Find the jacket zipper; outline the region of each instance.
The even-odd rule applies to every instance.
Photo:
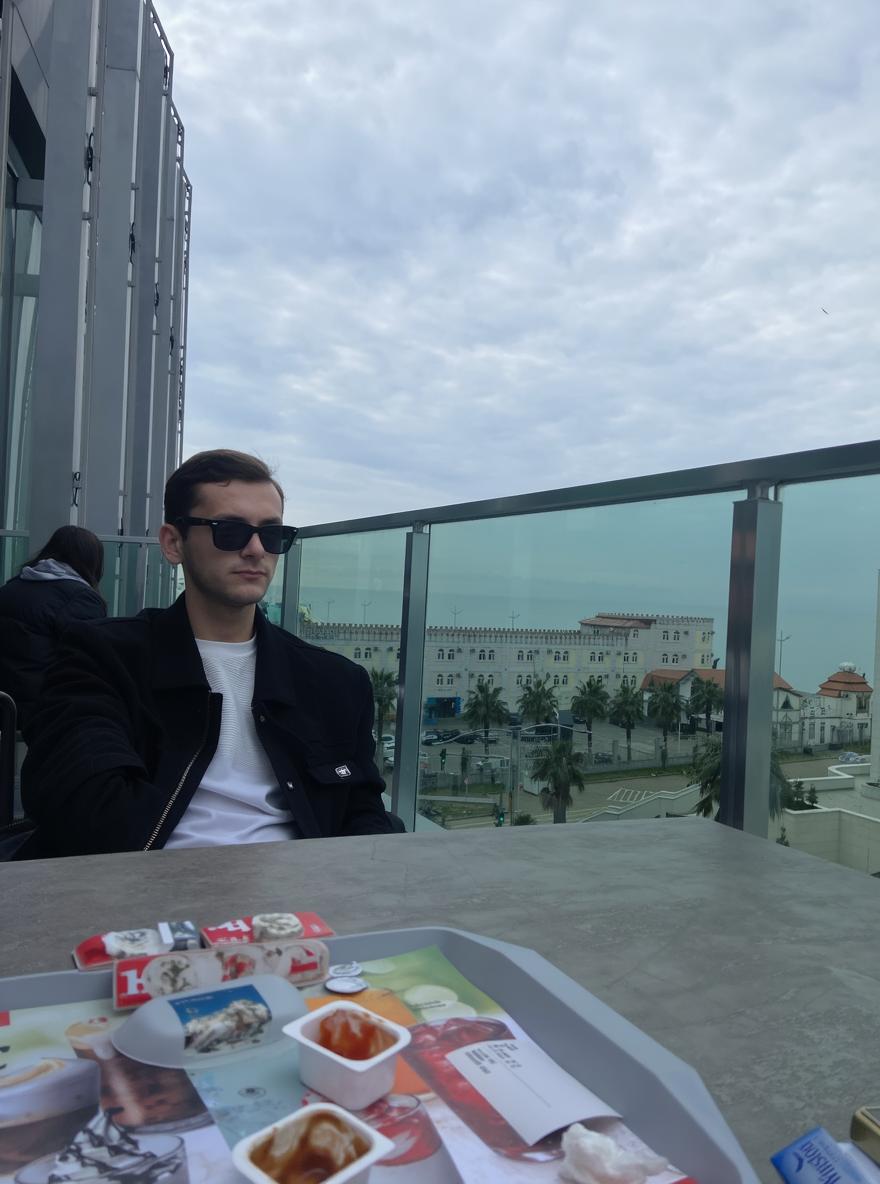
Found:
[[[193,755],[189,761],[171,797],[165,807],[155,828],[142,851],[148,851],[156,839],[191,769],[202,750],[202,745]]]

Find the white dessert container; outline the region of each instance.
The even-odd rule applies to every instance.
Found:
[[[409,1030],[354,1003],[341,1000],[319,1008],[284,1026],[283,1032],[297,1043],[299,1054],[299,1075],[303,1083],[346,1109],[362,1110],[392,1090],[395,1075],[397,1056],[410,1042]],[[318,1029],[322,1019],[341,1010],[356,1013],[395,1037],[394,1043],[384,1051],[366,1060],[349,1059],[321,1046],[317,1041]]]
[[[316,1112],[330,1113],[340,1118],[368,1141],[369,1147],[367,1152],[341,1170],[326,1178],[323,1184],[366,1184],[373,1164],[389,1155],[394,1149],[394,1143],[389,1139],[340,1107],[331,1103],[316,1103],[304,1107],[283,1119],[264,1128],[240,1140],[233,1149],[233,1162],[241,1173],[256,1184],[277,1184],[276,1180],[254,1164],[250,1157],[251,1149],[277,1131],[291,1126],[295,1128],[310,1120]]]

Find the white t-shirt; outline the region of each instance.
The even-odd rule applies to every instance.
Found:
[[[216,751],[187,809],[166,843],[167,848],[277,841],[293,838],[292,820],[268,757],[258,739],[252,712],[252,704],[256,657],[256,638],[240,643],[228,643],[195,639],[211,691],[222,694],[221,727]]]

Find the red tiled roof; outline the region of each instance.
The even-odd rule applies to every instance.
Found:
[[[704,681],[713,683],[723,691],[725,684],[725,670],[720,668],[702,668],[676,669],[668,667],[663,667],[648,672],[643,679],[642,690],[649,690],[652,680],[658,683],[665,682],[680,682],[690,675],[700,678]],[[773,679],[773,689],[787,691],[797,695],[799,693],[779,675],[774,672]]]
[[[677,683],[682,681],[692,672],[687,669],[663,668],[651,671],[644,676],[641,688],[644,691],[650,690],[652,684],[659,685],[669,683]]]
[[[872,689],[863,676],[852,671],[838,670],[822,683],[819,688],[819,694],[831,697],[840,697],[845,694],[872,694]]]

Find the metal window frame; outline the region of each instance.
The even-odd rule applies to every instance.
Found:
[[[54,9],[52,24],[52,83],[48,99],[40,280],[41,284],[33,379],[32,412],[32,441],[39,441],[40,481],[32,481],[27,522],[33,538],[46,538],[65,517],[76,521],[77,511],[72,505],[72,473],[80,471],[81,417],[86,399],[84,373],[87,357],[86,341],[92,325],[91,268],[85,242],[94,248],[96,175],[88,187],[84,167],[84,154],[90,130],[100,134],[93,118],[95,101],[88,91],[94,65],[92,35],[97,8],[97,0],[72,0]]]
[[[772,727],[773,686],[783,504],[770,498],[769,489],[753,490],[747,500],[734,503],[733,509],[724,700],[724,729],[722,739],[719,821],[762,837],[768,836]]]
[[[7,164],[9,133],[10,97],[12,66],[12,16],[15,9],[14,0],[7,0],[8,7],[0,36],[0,213],[4,212],[6,204]],[[3,271],[5,234],[0,233],[0,275]]]
[[[144,0],[116,0],[102,7],[97,87],[99,96],[93,192],[97,183],[97,206],[92,225],[96,229],[91,277],[91,332],[89,338],[89,401],[83,431],[81,470],[83,475],[82,514],[93,530],[108,532],[122,528],[122,482],[128,403],[129,365],[132,301],[129,237],[131,224],[136,132],[138,123],[138,88],[140,35]]]
[[[430,532],[423,523],[416,523],[406,536],[397,711],[395,725],[395,755],[391,794],[392,810],[400,816],[411,832],[415,829],[417,803],[422,707],[422,694],[430,551]],[[416,694],[407,694],[407,687],[416,687]]]
[[[135,249],[132,273],[133,287],[131,345],[129,356],[129,404],[125,461],[123,527],[135,534],[146,533],[148,527],[150,438],[152,415],[153,331],[155,312],[156,259],[158,247],[160,200],[162,177],[162,131],[165,70],[167,66],[167,51],[150,5],[145,12],[142,40],[138,105],[137,168],[135,211]]]

